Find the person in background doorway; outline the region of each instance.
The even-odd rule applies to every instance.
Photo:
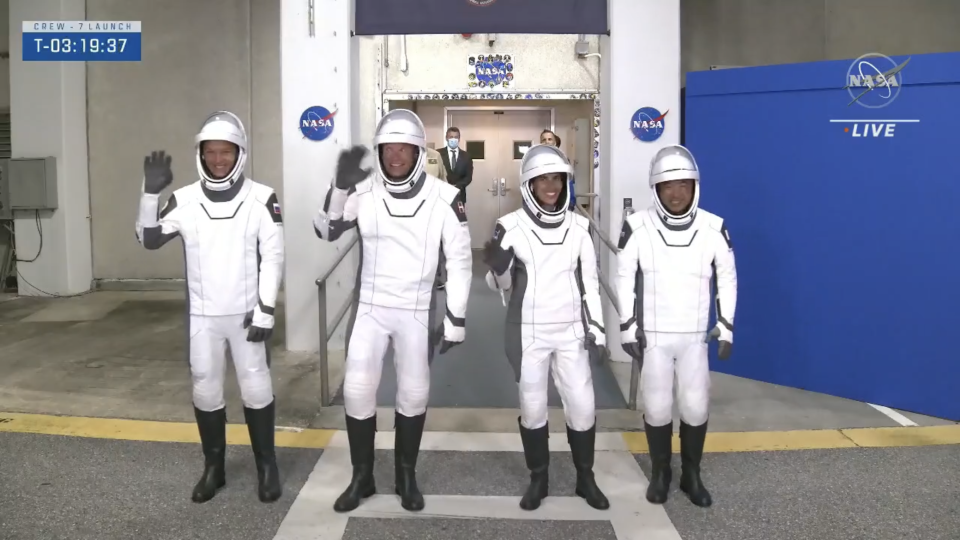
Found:
[[[551,145],[561,149],[561,139],[553,131],[546,129],[540,134],[540,144]],[[575,180],[571,174],[568,187],[570,195],[570,202],[569,209],[574,210],[576,206],[576,201]]]
[[[428,174],[432,175],[447,183],[447,178],[446,169],[443,165],[440,152],[432,148],[426,147],[426,163],[423,170]],[[436,284],[438,290],[443,290],[445,278],[444,273],[444,264],[443,253],[441,253],[439,264],[437,265]]]
[[[586,218],[568,210],[568,179],[574,172],[561,150],[549,145],[536,145],[526,152],[521,161],[520,184],[523,207],[498,219],[492,237],[484,246],[483,261],[490,269],[486,276],[487,285],[494,290],[511,290],[506,322],[506,355],[514,369],[520,396],[519,426],[530,482],[519,504],[523,510],[536,510],[548,493],[548,470],[550,458],[548,439],[548,377],[551,370],[563,404],[567,436],[577,474],[575,493],[595,509],[609,509],[609,502],[596,483],[593,470],[596,431],[595,402],[591,363],[600,363],[600,350],[605,344],[596,254]]]
[[[264,503],[278,500],[282,492],[275,453],[275,400],[272,386],[269,349],[284,261],[284,239],[280,206],[274,189],[245,177],[243,172],[247,157],[247,136],[241,121],[231,112],[219,111],[206,118],[196,138],[195,162],[200,179],[174,191],[159,209],[159,194],[173,182],[172,159],[162,151],[154,152],[144,161],[143,185],[136,227],[137,240],[147,249],[156,250],[179,235],[184,243],[188,299],[189,363],[193,384],[193,405],[204,457],[204,470],[192,493],[192,501],[202,503],[210,500],[225,483],[226,421],[224,394],[227,346],[233,361],[258,474],[258,498]]]
[[[447,182],[460,190],[461,199],[465,204],[467,200],[467,187],[472,181],[474,168],[472,159],[466,150],[460,147],[461,133],[458,127],[450,127],[446,133],[447,145],[440,153],[445,170],[446,168]]]
[[[443,165],[440,152],[432,148],[427,147],[425,150],[427,159],[424,170],[427,174],[432,175],[445,182],[447,182],[447,176],[446,169]]]
[[[661,149],[652,160],[648,181],[655,197],[653,207],[626,217],[620,234],[616,288],[621,316],[621,343],[624,351],[640,364],[645,430],[652,466],[652,472],[646,495],[648,502],[659,504],[666,502],[672,475],[670,465],[672,452],[674,381],[676,375],[680,418],[681,464],[680,488],[697,507],[709,507],[713,502],[701,480],[700,465],[707,429],[710,382],[708,359],[708,341],[719,339],[718,357],[725,361],[731,354],[737,295],[737,276],[733,247],[723,218],[698,208],[700,172],[691,152],[683,146],[673,145]],[[715,287],[716,325],[707,333],[710,314],[711,280]]]

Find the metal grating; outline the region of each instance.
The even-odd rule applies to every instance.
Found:
[[[11,115],[9,111],[0,111],[0,159],[11,158],[12,149],[11,132]]]

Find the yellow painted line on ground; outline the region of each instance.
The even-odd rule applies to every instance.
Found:
[[[708,433],[704,451],[714,453],[826,449],[912,447],[944,445],[960,445],[960,425],[941,426],[860,428],[845,429]],[[29,433],[133,441],[200,443],[199,434],[195,423],[59,416],[0,412],[0,432]],[[278,447],[321,449],[328,445],[337,430],[325,429],[304,429],[300,431],[279,431],[274,435]],[[231,445],[250,445],[247,427],[242,424],[228,424],[226,441]],[[621,435],[631,453],[646,453],[648,449],[644,432],[626,432]],[[674,452],[680,449],[679,437],[675,434],[673,440]]]
[[[135,441],[200,443],[197,424],[170,422],[59,416],[0,412],[0,432],[11,432]],[[279,447],[308,448],[325,448],[336,430],[305,429],[299,432],[281,431],[275,432],[275,444]],[[227,444],[232,445],[249,445],[250,441],[247,427],[242,424],[227,424]]]
[[[850,448],[871,447],[878,448],[931,446],[960,444],[960,425],[942,426],[859,428],[847,429],[747,432],[724,432],[708,433],[704,451],[713,453],[726,452],[744,452]],[[631,453],[645,453],[649,451],[644,432],[627,432],[622,435]],[[679,453],[680,443],[678,435],[673,436],[673,450]]]

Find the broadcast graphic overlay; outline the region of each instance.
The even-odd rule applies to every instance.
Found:
[[[846,107],[852,108],[856,106],[875,111],[889,107],[899,97],[904,85],[904,69],[910,61],[909,57],[899,63],[887,56],[877,53],[868,53],[852,61],[847,70],[843,89],[848,91],[850,100]],[[897,119],[888,113],[885,117],[853,119],[829,119],[830,123],[843,125],[844,133],[853,138],[891,138],[895,136],[897,124],[918,124],[920,119]]]
[[[22,61],[83,62],[141,62],[141,21],[23,21],[22,26]]]

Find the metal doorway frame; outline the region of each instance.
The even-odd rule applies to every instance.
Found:
[[[556,116],[556,108],[551,106],[516,106],[512,105],[498,106],[482,105],[484,106],[444,106],[444,129],[443,133],[446,134],[449,124],[450,117],[452,112],[461,111],[550,111],[550,122],[549,129],[555,132]]]

